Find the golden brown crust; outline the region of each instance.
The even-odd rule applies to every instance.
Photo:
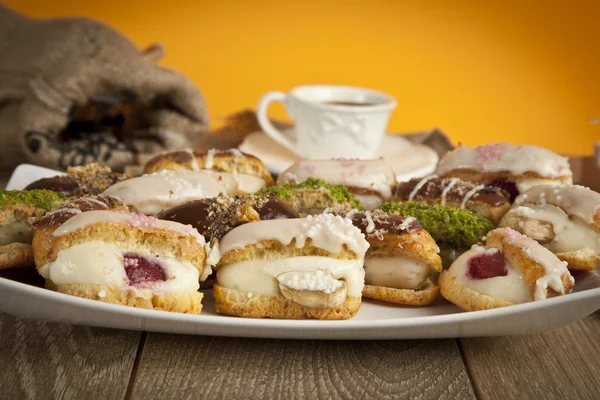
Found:
[[[475,311],[498,308],[513,305],[513,303],[491,297],[477,292],[471,289],[457,280],[458,279],[447,271],[443,271],[438,280],[441,295],[446,299],[466,311]]]
[[[434,302],[438,297],[440,288],[431,279],[427,279],[425,283],[418,289],[398,289],[379,286],[365,285],[362,293],[363,297],[397,304],[415,306],[427,306]]]
[[[33,266],[34,262],[33,251],[32,246],[28,244],[18,243],[13,243],[4,246],[0,246],[0,270]]]
[[[342,320],[352,318],[360,308],[361,301],[361,297],[347,297],[343,305],[336,308],[314,308],[302,306],[292,302],[282,297],[271,296],[256,294],[250,295],[247,293],[231,289],[225,288],[215,283],[213,290],[216,309],[219,313],[241,317],[252,318],[299,319]]]
[[[304,189],[295,191],[285,198],[280,200],[286,203],[297,212],[301,217],[305,217],[309,215],[317,215],[322,213],[327,209],[331,211],[343,211],[351,209],[355,207],[351,201],[345,201],[341,202],[334,199],[326,193],[317,189]]]
[[[212,164],[210,168],[206,168],[207,152],[193,151],[176,151],[160,154],[151,159],[145,164],[144,169],[145,174],[156,172],[163,170],[193,170],[194,161],[200,169],[209,169],[222,172],[235,172],[241,174],[253,175],[261,178],[265,181],[267,186],[273,186],[274,182],[271,175],[264,165],[261,160],[253,156],[237,151],[238,154],[228,151],[220,151],[216,150],[212,156]],[[192,153],[195,157],[195,162],[192,157]]]
[[[368,235],[366,238],[370,245],[366,256],[367,258],[386,257],[407,257],[424,262],[435,271],[442,272],[442,261],[438,253],[439,249],[435,241],[427,231],[421,230],[412,233],[406,232],[400,235],[391,233],[384,234],[381,238]]]
[[[45,209],[40,208],[27,204],[11,204],[3,208],[0,212],[0,224],[7,224],[12,222],[25,221],[31,217],[39,217],[43,215],[47,212]]]
[[[62,293],[82,298],[91,299],[113,304],[117,304],[134,307],[164,311],[195,314],[200,314],[202,307],[201,301],[203,297],[203,293],[198,292],[190,293],[169,293],[161,295],[151,294],[147,297],[137,297],[133,291],[123,291],[119,289],[101,285],[85,285],[79,284],[61,285],[55,286],[51,282],[47,282],[47,288]]]
[[[570,252],[556,253],[556,255],[559,259],[568,263],[568,270],[576,270],[591,271],[595,270],[600,262],[600,254],[593,250],[586,248]]]

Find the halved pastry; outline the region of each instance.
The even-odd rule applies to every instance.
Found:
[[[456,208],[467,209],[477,213],[497,225],[502,217],[512,207],[509,193],[498,187],[464,181],[458,178],[442,178],[434,175],[421,178],[417,178],[399,184],[395,194],[395,199],[399,201],[415,201],[426,204],[440,204]]]
[[[494,228],[491,222],[478,214],[466,209],[458,209],[441,205],[430,205],[413,202],[390,202],[382,205],[380,209],[388,213],[413,217],[417,219],[424,228],[433,238],[440,248],[440,254],[444,266],[448,267],[461,253],[469,249],[472,245],[481,241],[488,232]]]
[[[269,172],[260,159],[235,149],[223,150],[211,149],[207,151],[186,150],[173,151],[160,154],[149,160],[144,167],[144,173],[148,174],[165,170],[187,170],[198,171],[202,170],[213,176],[224,184],[229,194],[244,194],[253,193],[264,187],[273,185],[274,182]]]
[[[214,287],[215,305],[217,312],[242,317],[300,319],[308,318],[327,319],[349,319],[359,310],[364,282],[364,255],[369,246],[360,230],[353,225],[351,220],[330,214],[322,214],[314,217],[260,221],[238,226],[225,235],[220,243],[222,256],[217,268],[217,283]]]
[[[396,186],[396,176],[392,168],[383,158],[369,160],[345,159],[315,160],[304,160],[298,161],[288,168],[278,176],[277,184],[296,184],[304,182],[310,178],[320,179],[332,185],[344,185],[355,197],[365,210],[370,210],[391,199]]]
[[[127,175],[111,171],[109,167],[100,165],[96,163],[92,163],[82,166],[68,167],[67,174],[48,178],[43,178],[33,182],[26,187],[27,190],[40,189],[50,190],[64,195],[70,198],[75,198],[85,196],[91,196],[100,194],[109,187],[121,181],[128,179]]]
[[[568,159],[541,147],[503,143],[492,143],[474,148],[466,147],[460,147],[446,154],[440,161],[437,172],[441,177],[456,177],[468,181],[472,181],[500,187],[508,191],[511,195],[511,201],[519,194],[536,185],[545,184],[555,185],[572,183],[572,174]]]
[[[560,260],[548,250],[532,239],[510,228],[498,228],[488,234],[485,246],[474,245],[471,249],[460,256],[447,271],[441,273],[439,280],[442,296],[466,311],[483,310],[540,300],[570,293],[574,285],[574,280],[567,269],[566,262]]]
[[[220,194],[227,194],[227,190],[224,184],[213,176],[203,171],[190,171],[186,170],[176,171],[169,171],[165,170],[119,182],[105,190],[103,194],[121,198],[127,206],[133,207],[141,213],[152,216],[164,209],[170,208],[193,200],[214,197]]]
[[[582,186],[574,185],[562,185],[558,186],[540,185],[530,189],[516,199],[514,206],[503,218],[500,225],[505,227],[509,227],[534,239],[554,253],[560,259],[567,262],[569,270],[594,270],[600,261],[600,194]]]
[[[360,209],[361,205],[345,186],[341,185],[333,185],[326,183],[320,179],[308,178],[304,182],[297,184],[281,184],[263,189],[256,194],[260,195],[268,193],[273,194],[286,203],[292,208],[297,211],[300,216],[304,217],[308,215],[317,215],[326,210],[341,211],[351,209]]]
[[[36,257],[37,270],[46,280],[46,287],[62,293],[105,302],[144,308],[196,314],[200,312],[203,294],[198,292],[200,280],[205,279],[211,267],[206,265],[205,240],[195,229],[175,222],[158,220],[144,215],[110,211],[87,211],[73,216],[54,231],[48,254],[42,257]]]
[[[346,214],[363,233],[370,245],[365,256],[365,286],[363,290],[363,297],[399,304],[415,306],[427,306],[437,299],[439,288],[437,284],[437,273],[442,271],[442,262],[439,254],[439,248],[431,236],[415,218],[398,215],[391,215],[379,210],[361,212],[354,210]]]
[[[0,190],[0,269],[18,268],[33,265],[33,252],[31,247],[33,232],[27,222],[29,218],[42,216],[48,211],[61,206],[64,202],[64,195],[46,190]]]

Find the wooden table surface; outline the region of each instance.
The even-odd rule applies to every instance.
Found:
[[[470,399],[600,399],[600,311],[583,320],[544,334],[524,336],[435,340],[383,341],[310,341],[247,339],[180,335],[116,330],[31,321],[0,313],[0,399],[41,398],[138,399],[171,398],[269,398],[362,398]]]

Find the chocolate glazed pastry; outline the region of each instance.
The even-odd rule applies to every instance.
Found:
[[[395,197],[396,201],[412,201],[432,205],[439,204],[455,208],[466,209],[477,213],[497,225],[502,217],[511,207],[510,193],[498,187],[470,182],[455,178],[443,178],[433,175],[422,178],[416,178],[406,182],[400,183],[396,191]]]

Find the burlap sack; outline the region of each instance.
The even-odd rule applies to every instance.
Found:
[[[178,73],[154,64],[162,54],[160,47],[154,45],[142,53],[126,38],[106,25],[84,18],[72,18],[41,20],[28,18],[0,5],[0,167],[6,169],[24,161],[53,168],[63,169],[70,165],[97,161],[117,169],[136,162],[136,154],[190,146],[207,131],[208,115],[202,95],[190,81]],[[149,127],[140,135],[136,134],[126,140],[104,133],[67,138],[61,137],[61,132],[69,122],[73,107],[85,105],[98,96],[123,95],[135,96],[137,101],[148,105],[143,116]]]

